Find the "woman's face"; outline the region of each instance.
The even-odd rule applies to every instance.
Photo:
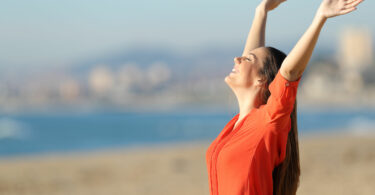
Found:
[[[241,57],[234,57],[234,66],[231,73],[225,77],[225,81],[232,89],[241,88],[248,88],[253,86],[262,85],[261,78],[259,72],[263,67],[263,62],[267,54],[266,48],[262,47],[253,50]]]

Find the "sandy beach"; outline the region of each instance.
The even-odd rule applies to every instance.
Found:
[[[195,142],[190,143],[163,145],[157,147],[132,149],[120,149],[87,153],[77,153],[22,157],[4,158],[0,159],[0,194],[10,195],[19,194],[35,195],[74,194],[80,195],[111,194],[146,195],[162,195],[177,194],[182,195],[209,194],[205,157],[206,150],[210,142]],[[297,194],[309,195],[324,194],[348,194],[373,195],[375,191],[375,136],[328,135],[310,136],[300,138],[300,148],[302,172],[300,186]]]

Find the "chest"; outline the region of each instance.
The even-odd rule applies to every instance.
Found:
[[[264,125],[260,125],[259,121],[249,121],[244,122],[240,127],[239,125],[237,130],[234,126],[234,130],[229,133],[224,135],[224,136],[217,140],[218,151],[218,161],[223,162],[225,164],[229,164],[238,163],[242,162],[246,164],[246,158],[253,153],[256,148],[259,141],[262,138],[264,130]]]

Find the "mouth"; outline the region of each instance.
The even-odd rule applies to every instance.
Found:
[[[239,72],[236,66],[237,65],[235,65],[232,70],[232,73],[238,73]]]

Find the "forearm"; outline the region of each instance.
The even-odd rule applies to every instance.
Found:
[[[267,16],[267,12],[265,8],[264,3],[261,3],[256,9],[254,18],[250,29],[242,56],[243,56],[247,54],[252,50],[256,48],[261,47],[265,45],[265,31]]]
[[[291,81],[297,80],[303,73],[311,57],[312,53],[314,49],[319,36],[321,30],[326,20],[327,19],[319,14],[316,14],[311,25],[309,27],[286,58],[281,66],[280,71],[283,75],[287,79]]]

